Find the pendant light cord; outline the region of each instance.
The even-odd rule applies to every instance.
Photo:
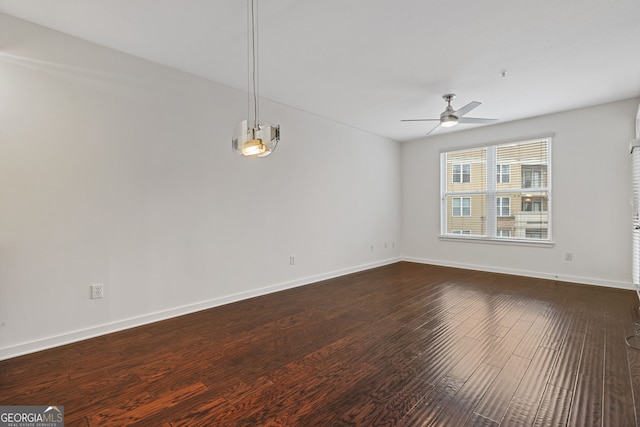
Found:
[[[257,53],[257,5],[255,4],[255,0],[250,0],[250,12],[251,24],[250,28],[251,36],[251,71],[252,89],[254,116],[254,129],[258,129],[259,119],[258,96],[258,67],[257,60],[258,62]]]

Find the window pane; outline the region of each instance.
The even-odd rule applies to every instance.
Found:
[[[442,167],[444,173],[446,170],[446,177],[447,181],[444,184],[447,192],[452,191],[470,191],[486,188],[486,149],[482,148],[481,149],[467,150],[443,154],[443,159],[445,162]]]
[[[459,164],[456,164],[452,165],[452,181],[456,183],[460,183],[461,181],[461,165]]]
[[[457,234],[484,235],[486,231],[486,202],[486,198],[482,195],[473,195],[460,197],[448,196],[446,204],[451,209],[447,209],[447,217],[446,234]]]
[[[455,216],[461,216],[461,199],[459,198],[453,198],[452,201],[452,215]]]
[[[497,183],[509,183],[510,181],[510,165],[498,164],[497,167]]]
[[[463,172],[462,178],[462,182],[465,183],[469,183],[471,180],[471,169],[470,164],[464,164],[462,174]]]
[[[547,177],[548,153],[549,140],[545,139],[522,143],[508,144],[496,147],[496,164],[500,166],[501,177],[497,181],[497,189],[543,188],[548,188]],[[501,179],[504,175],[505,166],[509,166],[509,180]]]

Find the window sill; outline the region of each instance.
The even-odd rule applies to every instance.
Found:
[[[540,241],[540,242],[529,240],[503,239],[494,239],[482,237],[462,237],[448,236],[440,235],[439,240],[443,241],[458,242],[481,243],[514,246],[544,247],[550,248],[555,246],[555,243],[551,241]]]

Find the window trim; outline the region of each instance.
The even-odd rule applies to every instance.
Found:
[[[439,240],[444,241],[483,243],[536,247],[554,247],[553,234],[553,194],[552,190],[553,176],[553,139],[556,133],[535,134],[527,137],[484,142],[458,146],[449,147],[439,150],[441,203],[440,204],[440,222],[441,228]],[[546,182],[546,186],[534,189],[546,193],[547,203],[547,239],[508,238],[486,235],[454,235],[446,232],[447,203],[445,203],[447,196],[457,197],[458,195],[472,196],[476,194],[488,195],[489,191],[462,191],[458,192],[452,191],[447,192],[447,185],[448,173],[446,161],[446,154],[458,151],[495,148],[506,145],[531,143],[546,140],[546,176],[541,179]],[[493,170],[492,174],[487,174],[487,181],[494,180],[496,188],[492,191],[494,204],[496,196],[502,193],[510,193],[532,189],[499,189],[497,185],[496,163],[494,158],[493,168],[488,161],[486,171]],[[513,168],[510,167],[510,182],[513,175]],[[498,215],[493,218],[497,221]],[[490,197],[486,201],[490,203]]]

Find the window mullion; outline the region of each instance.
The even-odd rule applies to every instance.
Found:
[[[440,159],[440,176],[441,206],[441,234],[446,234],[448,227],[447,214],[448,212],[446,195],[447,193],[447,167],[446,154],[441,154]]]
[[[496,235],[497,223],[497,212],[496,187],[497,175],[496,146],[489,146],[486,150],[486,228],[486,236],[493,239]]]

